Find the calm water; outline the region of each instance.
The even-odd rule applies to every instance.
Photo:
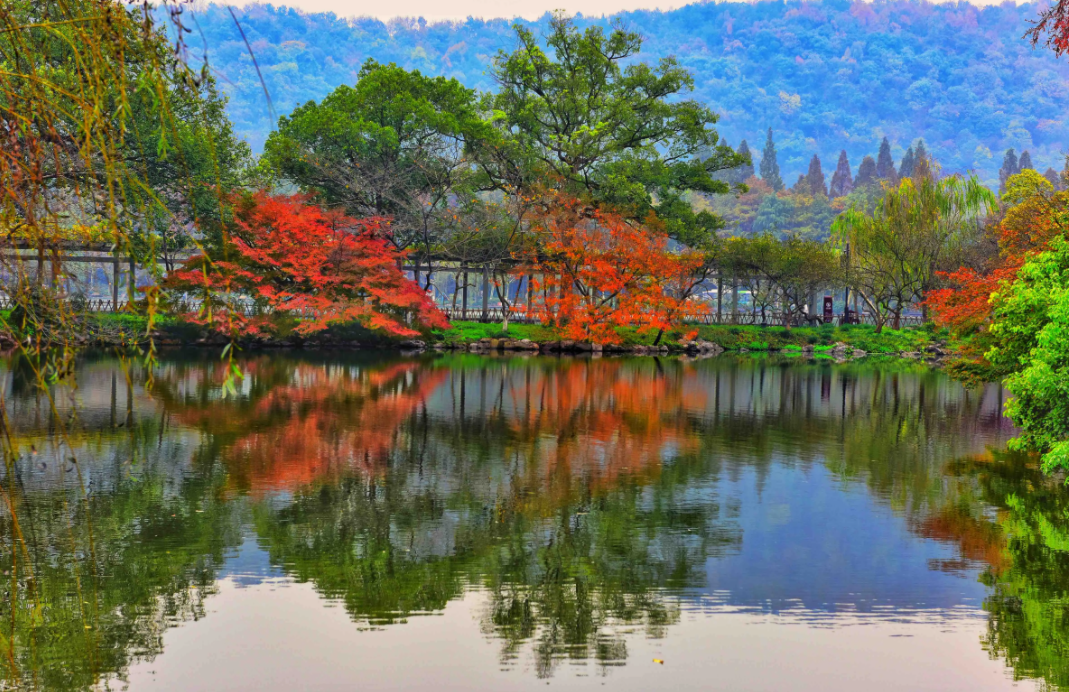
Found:
[[[939,373],[906,363],[844,364],[751,359],[583,359],[279,354],[244,358],[236,393],[224,395],[222,365],[208,356],[163,358],[150,384],[143,370],[109,359],[85,359],[75,372],[76,386],[38,392],[29,363],[8,360],[2,374],[8,418],[20,458],[0,479],[13,497],[33,579],[11,571],[14,523],[7,507],[0,511],[0,560],[5,576],[0,610],[0,689],[273,690],[490,690],[564,688],[747,690],[938,690],[1069,689],[1069,493],[1037,472],[1031,461],[1001,451],[1014,430],[1001,416],[1001,389],[965,390]]]

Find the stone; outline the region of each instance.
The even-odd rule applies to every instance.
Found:
[[[426,343],[421,340],[405,340],[400,342],[399,346],[401,350],[414,350],[421,351],[426,349]]]

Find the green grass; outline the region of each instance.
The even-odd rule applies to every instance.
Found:
[[[828,353],[838,341],[873,354],[923,350],[934,338],[946,338],[945,332],[935,332],[928,328],[913,328],[896,330],[885,328],[879,335],[871,325],[857,325],[784,328],[775,326],[766,327],[749,325],[711,325],[698,327],[697,338],[716,343],[727,350],[737,351],[745,348],[750,351],[784,350],[800,351],[806,346],[812,346],[814,353]],[[449,343],[470,343],[483,338],[495,338],[530,339],[536,342],[553,341],[557,338],[551,329],[540,325],[512,324],[507,333],[502,332],[500,324],[456,321],[449,330],[437,330],[431,335],[434,340]],[[634,329],[624,328],[617,330],[625,345],[652,344],[656,337],[656,332],[640,334]],[[665,334],[661,343],[676,344],[684,335],[684,330],[675,330]]]

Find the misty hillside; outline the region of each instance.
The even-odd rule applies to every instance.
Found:
[[[1038,10],[1034,4],[985,7],[892,0],[873,3],[830,0],[823,2],[700,3],[669,12],[646,11],[623,13],[616,18],[645,35],[645,60],[673,54],[695,74],[695,96],[711,104],[722,114],[721,132],[733,146],[743,138],[759,150],[767,127],[773,126],[785,181],[803,172],[815,152],[830,166],[844,147],[855,169],[864,154],[875,154],[880,138],[889,136],[896,159],[919,136],[947,171],[975,169],[986,182],[995,182],[1004,149],[1030,150],[1036,168],[1063,167],[1069,120],[1069,62],[1056,59],[1049,50],[1035,50],[1021,37]],[[269,88],[276,116],[354,80],[362,62],[369,58],[452,77],[481,90],[494,88],[486,69],[496,51],[515,44],[508,20],[429,24],[422,21],[351,20],[263,4],[236,12]],[[231,99],[230,114],[240,130],[258,150],[274,123],[242,38],[225,8],[209,5],[195,15],[212,63]]]

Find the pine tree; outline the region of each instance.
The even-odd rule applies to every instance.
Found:
[[[790,191],[795,194],[804,195],[811,195],[808,178],[804,174],[800,174],[796,182],[792,187]]]
[[[810,162],[808,171],[805,177],[809,188],[809,193],[813,196],[828,196],[828,191],[820,160],[818,155],[814,155]]]
[[[914,162],[922,160],[927,160],[930,164],[932,161],[931,155],[927,151],[923,139],[922,139],[917,142],[914,154]]]
[[[1020,172],[1019,163],[1016,155],[1014,149],[1010,148],[1005,153],[1002,166],[999,170],[999,175],[1000,185],[999,190],[1001,195],[1006,191],[1006,183],[1010,177]]]
[[[784,187],[781,177],[774,144],[772,129],[768,128],[767,137],[765,147],[763,151],[759,169],[761,177],[767,183],[776,191],[781,191]]]
[[[1046,179],[1051,182],[1053,188],[1057,191],[1061,190],[1061,179],[1057,172],[1050,166],[1043,174]]]
[[[842,197],[848,195],[853,189],[853,182],[849,162],[845,150],[842,150],[840,154],[835,172],[833,174],[830,186],[829,193],[832,198]]]
[[[752,155],[748,147],[747,140],[743,139],[736,153],[747,161],[747,162],[738,168],[740,178],[739,182],[744,182],[748,179],[754,176],[754,167],[752,161]]]
[[[1030,169],[1035,170],[1031,159],[1030,154],[1027,150],[1022,152],[1018,162],[1018,172],[1022,171],[1026,169]]]
[[[914,151],[912,146],[910,146],[903,157],[899,167],[898,173],[900,180],[912,176],[915,162],[914,155]]]
[[[854,182],[854,189],[859,188],[863,186],[876,184],[877,180],[876,172],[877,168],[876,161],[870,156],[865,156],[859,167],[857,177]]]
[[[896,182],[897,177],[890,146],[888,138],[884,137],[880,146],[876,163],[876,176],[881,179],[889,181],[893,183]]]

